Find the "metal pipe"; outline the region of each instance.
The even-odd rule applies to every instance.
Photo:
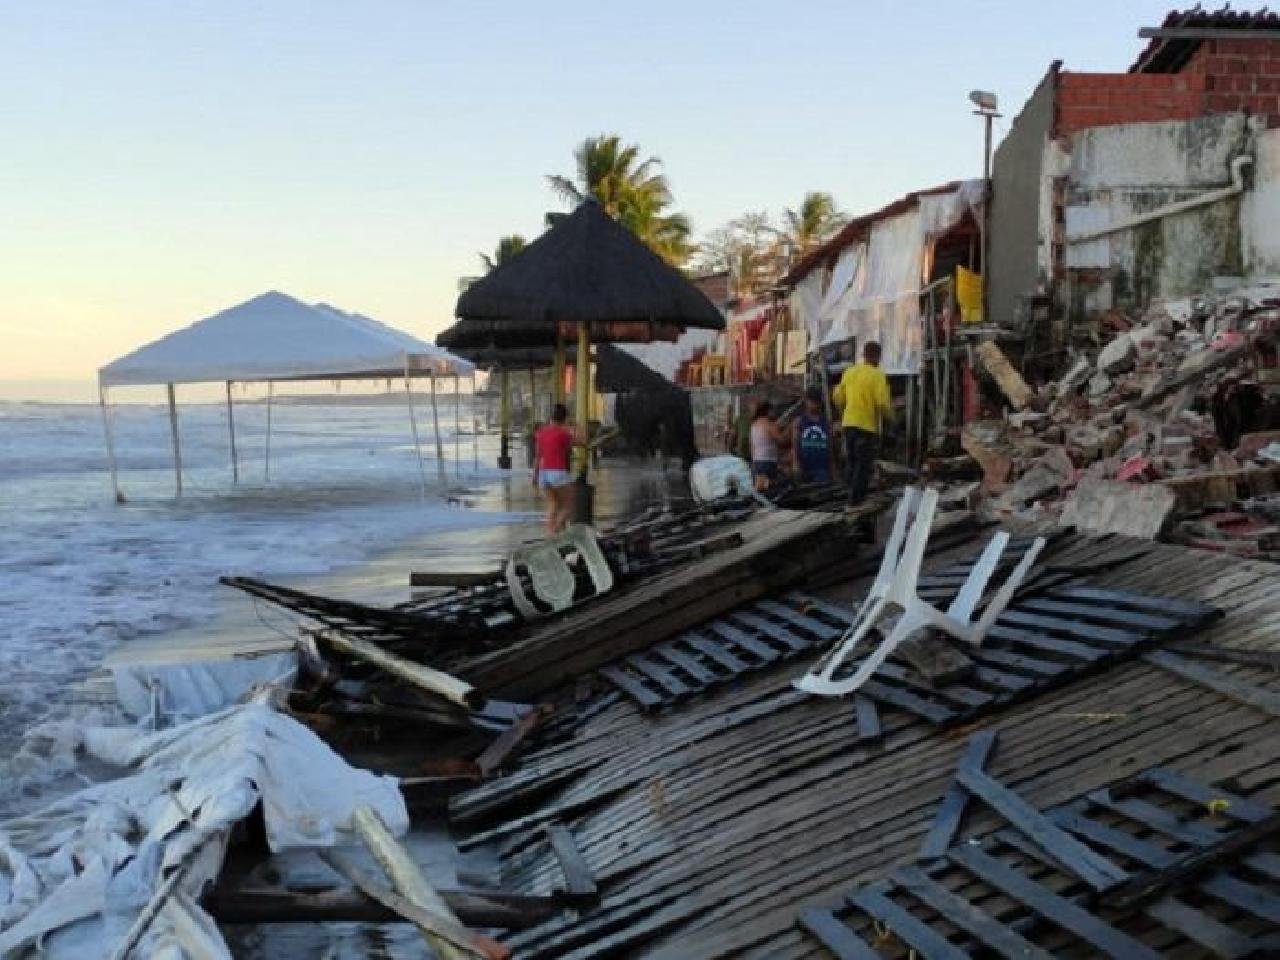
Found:
[[[476,411],[477,376],[474,370],[471,376],[471,399],[470,404],[471,412],[473,445],[473,473],[479,473],[479,424],[477,420]]]
[[[270,464],[272,420],[273,381],[267,381],[266,418],[265,451],[264,456],[264,483],[270,481]]]
[[[1088,242],[1150,222],[1223,200],[1240,194],[1245,190],[1244,168],[1253,164],[1253,156],[1239,155],[1230,162],[1231,184],[1227,186],[1203,193],[1195,197],[1173,203],[1142,214],[1127,218],[1104,227],[1067,236],[1067,244],[1078,244]]]
[[[109,469],[115,502],[119,504],[124,502],[124,498],[120,489],[118,475],[118,468],[114,446],[114,439],[107,397],[107,388],[99,381],[99,398],[105,436]]]
[[[413,441],[419,470],[421,491],[424,500],[427,494],[428,487],[421,449],[419,432],[416,419],[416,413],[411,386],[409,361],[408,354],[405,355],[404,382],[410,418]]]
[[[443,445],[440,433],[438,410],[436,377],[433,370],[430,375],[430,384],[431,406],[436,453],[438,481],[443,488],[446,482],[446,474],[443,457]]]
[[[176,496],[181,498],[183,491],[182,464],[181,459],[180,440],[174,384],[170,383],[166,385],[170,420],[172,448],[173,446],[176,487]]]
[[[461,474],[461,439],[461,399],[460,376],[455,370],[453,379],[454,391],[454,405],[455,419],[454,442],[455,464],[455,477],[460,480]]]
[[[227,380],[225,384],[230,444],[230,452],[233,475],[233,484],[238,484],[238,463],[236,443],[231,381]]]

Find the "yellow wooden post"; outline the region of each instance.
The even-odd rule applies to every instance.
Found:
[[[590,413],[590,337],[589,326],[586,322],[579,324],[575,376],[575,407],[575,418],[579,433],[579,443],[575,448],[577,455],[575,474],[585,477],[588,465],[588,449],[587,445]]]
[[[565,351],[563,339],[557,328],[553,364],[553,379],[554,403],[561,403],[565,401],[564,381],[565,367]]]

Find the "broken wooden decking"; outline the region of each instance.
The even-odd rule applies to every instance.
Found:
[[[457,798],[452,811],[464,844],[498,852],[511,890],[547,893],[563,881],[562,868],[545,836],[550,825],[569,831],[590,870],[600,898],[595,906],[556,917],[506,939],[520,957],[830,957],[829,951],[796,924],[803,908],[829,908],[853,888],[915,858],[968,740],[901,712],[881,710],[879,741],[861,741],[854,702],[807,697],[789,686],[795,665],[747,675],[730,688],[690,697],[669,711],[649,716],[613,691],[573,740],[528,756],[517,773]],[[1156,657],[1121,664],[986,717],[970,728],[1000,730],[1000,746],[986,772],[1043,810],[1154,766],[1170,767],[1205,782],[1222,783],[1271,807],[1280,806],[1279,718],[1274,715],[1275,673],[1256,666],[1196,660],[1197,670],[1178,670]],[[1274,567],[1174,547],[1114,539],[1101,547],[1086,540],[1064,549],[1054,562],[1096,562],[1103,551],[1125,562],[1097,578],[1109,588],[1200,600],[1222,607],[1226,616],[1194,637],[1196,645],[1280,652],[1280,577]],[[988,810],[975,809],[963,833],[989,830],[1002,821]],[[541,671],[544,683],[584,672],[582,665],[559,665]],[[671,635],[654,630],[650,642]]]
[[[611,661],[743,603],[816,576],[832,576],[852,569],[858,553],[857,533],[852,522],[841,514],[769,510],[757,512],[732,528],[742,541],[715,553],[685,563],[529,628],[525,636],[502,649],[449,663],[450,670],[491,695],[526,700],[537,698]]]

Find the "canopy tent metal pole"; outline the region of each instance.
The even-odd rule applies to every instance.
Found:
[[[411,386],[409,360],[407,354],[405,360],[404,379],[413,439],[419,469],[422,497],[426,498],[428,486],[422,454],[419,433],[416,418],[416,413]]]
[[[265,453],[264,464],[264,482],[269,482],[270,476],[270,465],[272,422],[272,414],[273,382],[268,380],[267,385],[266,414]]]
[[[233,475],[233,483],[238,485],[238,464],[232,394],[232,381],[227,380],[226,385],[226,399],[229,431],[231,464]]]
[[[114,498],[117,503],[123,503],[124,499],[119,485],[118,468],[114,446],[114,439],[107,397],[107,388],[99,381],[99,397],[104,429],[109,470],[112,483]]]
[[[166,384],[169,411],[176,483],[176,496],[181,498],[183,491],[183,484],[179,429],[176,403],[175,388],[173,383]]]
[[[443,445],[440,433],[438,410],[436,377],[433,370],[430,375],[431,407],[436,453],[438,480],[442,488],[446,483],[446,471],[443,458]]]
[[[479,424],[477,420],[476,411],[477,373],[473,370],[471,377],[471,412],[473,445],[473,471],[478,474],[479,468]]]
[[[455,477],[460,479],[461,475],[461,385],[460,376],[456,371],[453,378],[455,423],[454,440]]]

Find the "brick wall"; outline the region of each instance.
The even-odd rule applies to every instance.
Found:
[[[1059,77],[1056,131],[1062,136],[1090,127],[1130,123],[1188,119],[1204,114],[1208,76],[1204,74],[1118,74],[1061,72]]]
[[[1268,118],[1268,126],[1280,126],[1280,39],[1258,40],[1235,39],[1225,40],[1203,41],[1182,72],[1187,75],[1204,77],[1206,86],[1205,112],[1212,113],[1243,111]]]
[[[1139,122],[1188,119],[1209,114],[1244,111],[1267,119],[1268,126],[1280,126],[1280,38],[1276,39],[1209,40],[1201,42],[1191,58],[1179,73],[1060,73],[1056,132],[1061,136],[1090,127]]]

